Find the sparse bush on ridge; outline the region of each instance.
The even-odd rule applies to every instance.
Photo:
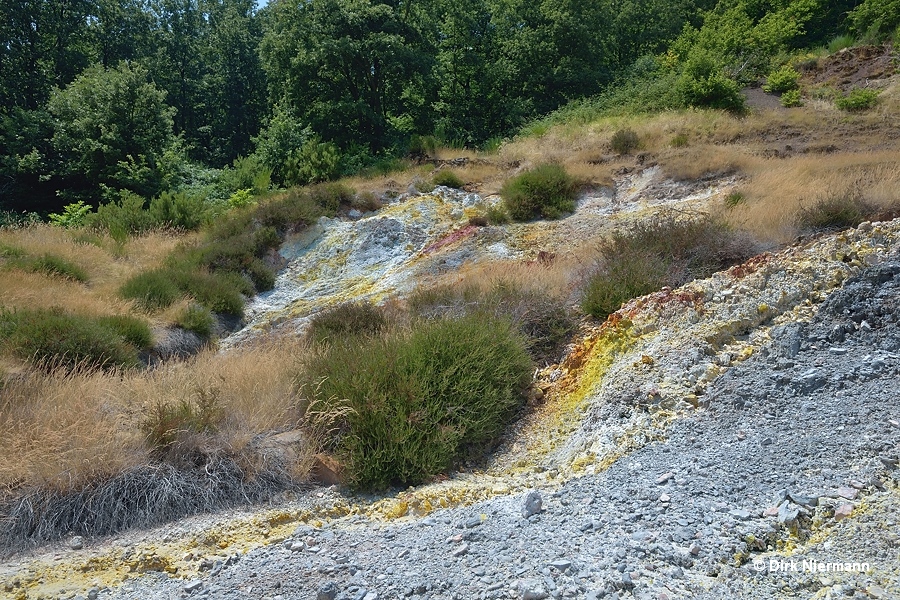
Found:
[[[418,323],[410,330],[392,329],[382,335],[330,344],[306,360],[300,378],[305,404],[305,422],[310,430],[329,433],[327,449],[336,453],[346,465],[349,484],[358,489],[381,489],[394,484],[414,484],[447,470],[470,451],[480,450],[495,439],[523,401],[523,392],[529,382],[531,366],[523,341],[508,321],[481,313],[458,318]]]
[[[518,221],[529,221],[537,218],[556,219],[567,213],[574,211],[578,185],[562,166],[555,164],[544,164],[505,181],[500,193],[511,219]]]
[[[843,229],[856,226],[865,220],[869,219],[878,213],[878,209],[857,193],[850,192],[843,194],[836,193],[821,198],[811,206],[801,208],[796,218],[796,225],[803,231],[827,231]]]
[[[855,88],[844,96],[835,98],[835,104],[839,109],[851,112],[857,112],[866,110],[872,108],[877,104],[879,92],[876,90],[861,88]]]
[[[617,231],[599,242],[599,266],[583,287],[581,303],[582,311],[602,320],[620,308],[624,302],[667,286],[677,287],[695,278],[708,276],[714,272],[744,261],[755,253],[755,244],[744,236],[730,229],[725,223],[707,215],[682,215],[672,212],[667,212]]]
[[[620,129],[615,132],[612,137],[610,143],[612,150],[619,154],[629,154],[640,146],[640,141],[637,133],[630,129]]]

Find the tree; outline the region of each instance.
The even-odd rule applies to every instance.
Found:
[[[156,196],[164,180],[157,161],[174,141],[172,126],[173,109],[165,105],[165,93],[150,82],[146,68],[122,62],[117,68],[108,70],[98,66],[89,68],[67,87],[53,93],[48,106],[54,118],[53,145],[60,158],[59,173],[73,191],[92,191],[103,185],[113,189],[127,189],[146,197]]]
[[[276,19],[281,22],[268,32],[262,47],[265,66],[272,82],[276,100],[284,98],[300,112],[301,118],[326,140],[334,141],[345,147],[353,143],[365,143],[375,152],[389,145],[395,132],[395,124],[406,119],[416,121],[415,108],[427,108],[409,99],[409,85],[419,77],[426,78],[431,69],[432,57],[405,6],[365,0],[317,0],[298,4],[278,2]]]

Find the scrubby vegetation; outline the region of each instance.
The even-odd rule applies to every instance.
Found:
[[[526,221],[538,218],[555,219],[574,210],[578,184],[559,164],[544,164],[512,178],[505,183],[500,193],[510,217],[517,221]]]
[[[599,242],[597,268],[586,283],[580,304],[586,313],[602,320],[620,308],[623,303],[666,286],[676,287],[695,278],[703,277],[734,264],[742,262],[756,253],[754,243],[745,236],[733,230],[721,220],[707,215],[696,215],[667,212],[619,230]]]
[[[859,88],[854,88],[845,95],[835,99],[835,103],[837,107],[843,110],[851,112],[867,110],[875,106],[878,100],[878,90]]]
[[[393,329],[379,336],[333,342],[306,360],[300,378],[303,383],[304,412],[309,428],[326,433],[327,447],[344,459],[349,483],[358,488],[384,488],[392,484],[413,484],[445,471],[470,451],[482,449],[497,437],[522,403],[532,367],[523,341],[508,322],[486,314],[478,313],[455,319],[443,319],[421,323],[409,329]]]
[[[461,189],[466,183],[455,173],[451,170],[447,169],[440,169],[432,178],[432,183],[436,186],[444,186],[452,188]]]

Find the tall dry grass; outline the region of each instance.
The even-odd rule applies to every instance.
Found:
[[[835,196],[857,196],[887,213],[900,207],[900,151],[878,151],[855,153],[838,153],[829,155],[803,156],[786,159],[757,159],[747,166],[747,178],[739,190],[746,200],[728,212],[728,219],[732,224],[748,229],[764,239],[778,243],[788,242],[798,235],[797,217],[802,209],[811,207],[817,203]]]
[[[96,315],[120,314],[129,312],[130,304],[118,298],[118,289],[122,282],[140,271],[158,266],[177,244],[185,240],[185,235],[162,231],[156,231],[131,238],[124,244],[120,244],[107,237],[97,236],[44,225],[20,229],[0,231],[0,244],[21,249],[29,255],[40,256],[51,254],[59,256],[83,269],[88,274],[88,281],[84,284],[11,268],[0,259],[0,306],[8,308],[40,308],[59,307],[67,311]]]
[[[0,487],[9,493],[18,488],[44,487],[66,492],[148,462],[154,449],[149,446],[144,426],[155,405],[172,405],[203,393],[213,397],[221,418],[217,430],[199,441],[207,452],[239,455],[250,451],[250,443],[256,435],[296,428],[294,385],[297,358],[305,351],[297,342],[285,342],[219,354],[210,350],[182,363],[171,363],[149,371],[110,372],[60,371],[45,373],[35,369],[12,375],[0,390]],[[309,464],[299,461],[295,475],[302,478]]]

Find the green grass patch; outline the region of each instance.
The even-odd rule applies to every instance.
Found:
[[[176,325],[181,328],[194,333],[202,337],[209,337],[212,333],[214,325],[214,317],[208,309],[202,306],[196,304],[192,304],[180,311],[176,318]]]
[[[558,164],[544,164],[523,173],[506,181],[499,193],[511,218],[516,221],[527,221],[539,218],[556,219],[567,213],[574,212],[578,186],[577,182]]]
[[[40,273],[55,277],[59,277],[83,283],[88,281],[88,275],[81,267],[61,257],[51,254],[46,254],[41,257],[26,260],[27,269],[33,272]]]
[[[856,42],[854,36],[847,34],[837,36],[830,41],[827,46],[827,51],[831,54],[837,53],[841,50],[854,46]]]
[[[443,186],[456,189],[460,189],[466,184],[454,171],[447,169],[442,169],[433,175],[432,180],[433,185],[438,186]]]
[[[581,307],[584,312],[602,320],[630,299],[658,290],[664,286],[677,287],[695,278],[704,277],[724,268],[744,261],[755,253],[755,244],[747,237],[731,229],[724,222],[706,215],[683,216],[672,212],[667,212],[625,228],[600,241],[598,267],[588,280],[582,292]]]
[[[0,345],[7,351],[33,363],[52,369],[56,367],[73,368],[139,367],[138,347],[132,340],[141,342],[140,326],[134,323],[125,323],[114,318],[98,318],[66,313],[58,309],[44,310],[0,311]]]
[[[331,439],[330,450],[336,452],[346,466],[349,484],[358,489],[383,489],[390,485],[416,484],[451,468],[456,462],[494,442],[523,403],[523,392],[529,383],[532,364],[525,349],[525,343],[508,321],[477,313],[455,320],[442,320],[419,323],[410,330],[394,329],[382,335],[329,344],[306,361],[301,374],[302,391],[309,402],[304,411],[307,426]]]
[[[141,272],[128,280],[119,288],[119,293],[123,298],[134,301],[143,308],[151,311],[166,308],[181,298],[183,294],[173,279],[169,270],[164,269]]]

